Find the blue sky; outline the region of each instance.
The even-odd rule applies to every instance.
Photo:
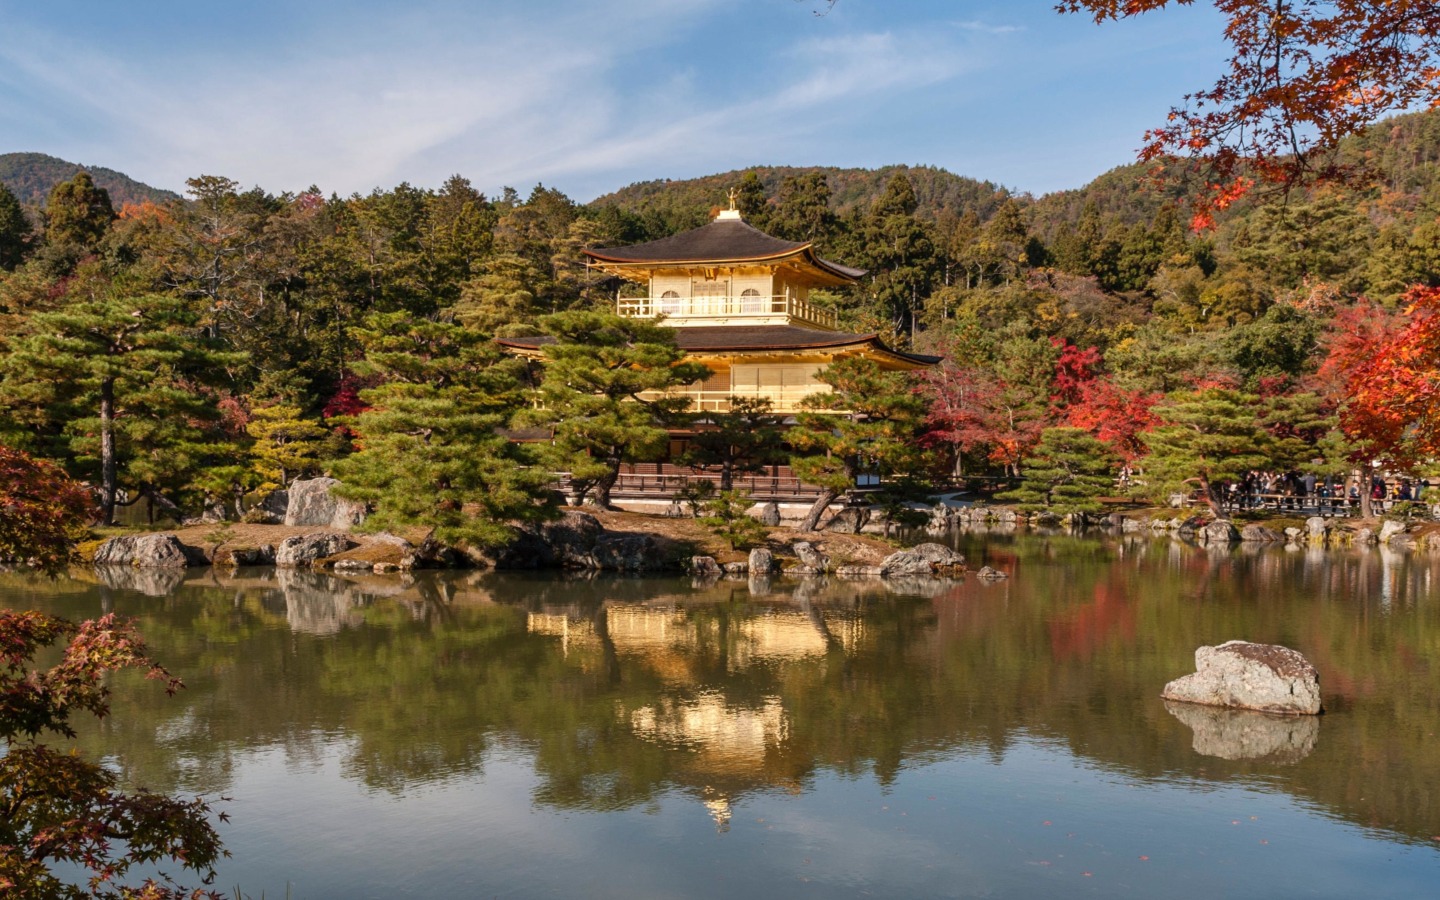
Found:
[[[1036,194],[1080,185],[1132,157],[1145,128],[1159,123],[1183,93],[1212,84],[1225,59],[1217,14],[1205,4],[1104,26],[1054,12],[1052,0],[842,0],[825,16],[822,0],[305,0],[184,0],[0,0],[0,152],[35,151],[120,170],[154,185],[177,189],[194,174],[222,175],[278,193],[317,186],[344,194],[407,182],[430,187],[459,172],[487,192],[544,182],[582,202],[640,179],[692,177],[760,164],[874,167],[894,163],[932,165]]]

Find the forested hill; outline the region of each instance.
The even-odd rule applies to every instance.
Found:
[[[658,180],[636,183],[593,200],[592,208],[613,206],[641,221],[641,234],[652,237],[700,226],[731,189],[753,172],[771,202],[782,196],[786,180],[808,175],[823,176],[829,188],[829,206],[837,215],[864,214],[883,194],[893,176],[904,173],[915,191],[917,218],[932,222],[971,215],[984,224],[1013,196],[1025,207],[1030,232],[1048,243],[1081,220],[1088,207],[1103,223],[1125,227],[1149,225],[1166,206],[1178,205],[1185,186],[1172,179],[1165,188],[1158,187],[1149,164],[1128,163],[1109,170],[1082,187],[1034,197],[936,167],[895,165],[877,169],[763,166],[683,180]],[[1424,209],[1440,209],[1440,110],[1394,117],[1342,142],[1340,153],[1343,162],[1364,166],[1372,179],[1351,189],[1350,203],[1363,208],[1379,224],[1397,221],[1411,227]],[[1255,211],[1243,202],[1221,221],[1233,225]]]
[[[816,175],[823,176],[830,190],[830,207],[839,214],[864,213],[885,194],[886,187],[898,173],[908,177],[918,202],[915,216],[932,222],[947,215],[958,217],[970,209],[983,219],[989,219],[1012,194],[994,183],[957,175],[933,166],[890,165],[876,169],[825,167],[760,166],[685,180],[659,180],[639,182],[593,200],[592,207],[615,206],[642,219],[647,233],[669,233],[705,224],[710,213],[748,173],[754,173],[768,198],[782,195],[786,180]]]
[[[22,203],[42,207],[53,186],[71,178],[79,170],[89,171],[96,184],[107,191],[115,208],[148,200],[158,203],[179,198],[177,194],[142,183],[120,172],[108,168],[74,163],[41,153],[19,152],[0,154],[0,184],[4,184]]]

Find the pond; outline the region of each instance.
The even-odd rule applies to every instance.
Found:
[[[82,733],[77,744],[139,786],[230,798],[219,887],[257,898],[634,897],[1434,896],[1440,875],[1440,557],[1379,551],[1209,550],[1162,539],[984,535],[953,538],[972,561],[1013,572],[1007,582],[723,581],[480,573],[345,578],[274,570],[76,573],[57,582],[0,574],[0,604],[84,618],[110,610],[137,617],[157,656],[188,683],[173,699],[140,678],[118,677],[113,718]],[[1194,648],[1234,638],[1283,643],[1304,652],[1320,669],[1326,715],[1297,721],[1167,706],[1157,695],[1166,681],[1193,670]]]

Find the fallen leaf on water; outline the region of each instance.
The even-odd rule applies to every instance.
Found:
[[[1088,871],[1085,871],[1081,873],[1083,877],[1093,877],[1092,873]]]
[[[1268,845],[1269,841],[1265,839],[1261,839],[1260,842],[1263,845]]]
[[[1139,855],[1139,860],[1144,861],[1148,861],[1149,859],[1148,855],[1141,855],[1140,857]]]
[[[1231,824],[1234,825],[1239,825],[1241,821],[1237,820],[1232,820]]]
[[[1052,824],[1051,820],[1046,820],[1042,822],[1042,825],[1047,826],[1053,825]]]

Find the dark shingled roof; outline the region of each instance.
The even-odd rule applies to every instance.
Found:
[[[765,260],[783,257],[803,252],[819,266],[847,279],[857,279],[865,274],[865,270],[852,268],[824,260],[814,254],[810,242],[792,242],[773,237],[738,219],[717,219],[702,227],[650,242],[622,247],[586,250],[585,254],[598,261],[648,263],[712,263]]]
[[[875,333],[857,335],[785,325],[759,325],[755,326],[715,326],[674,328],[677,346],[692,353],[753,350],[774,351],[836,348],[861,344],[869,344],[881,351],[920,365],[932,365],[941,361],[942,357],[908,353],[888,348]],[[503,346],[533,350],[554,341],[548,336],[515,338],[500,338],[495,341]]]

